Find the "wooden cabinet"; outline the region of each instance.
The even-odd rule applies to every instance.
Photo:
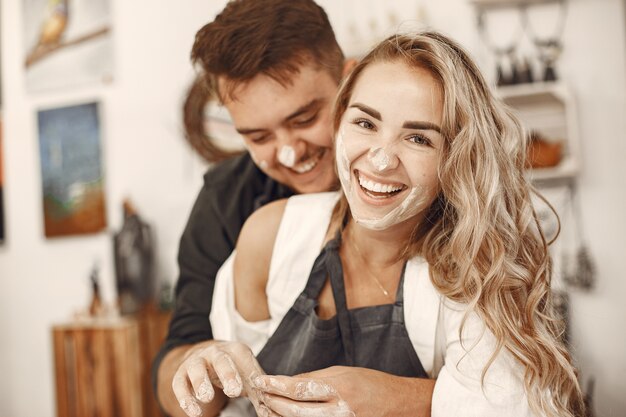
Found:
[[[93,319],[83,320],[55,326],[52,330],[54,350],[56,383],[57,417],[157,417],[162,415],[152,392],[150,380],[150,365],[165,336],[170,314],[150,308],[131,318]]]
[[[117,319],[115,320],[93,320],[61,325],[53,327],[53,334],[56,378],[57,410],[57,417],[143,417],[141,390],[141,367],[139,351],[139,330],[137,322],[133,320]]]

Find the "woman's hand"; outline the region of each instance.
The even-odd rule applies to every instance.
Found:
[[[337,366],[293,377],[277,376],[259,376],[254,381],[255,386],[262,392],[260,396],[261,406],[258,412],[261,417],[342,417],[421,416],[429,416],[434,380],[398,377],[383,372],[362,368]]]
[[[201,415],[205,405],[213,401],[215,394],[214,386],[222,390],[225,395],[231,398],[246,396],[251,400],[258,412],[259,407],[258,392],[253,386],[252,382],[255,378],[265,374],[248,346],[237,342],[228,342],[212,340],[197,344],[187,352],[186,357],[176,372],[172,382],[173,392],[181,407],[189,417],[196,417]]]

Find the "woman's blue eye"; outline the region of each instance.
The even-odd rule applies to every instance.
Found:
[[[429,139],[422,135],[417,134],[409,137],[408,140],[414,143],[422,145],[431,145],[431,141]]]
[[[369,121],[365,119],[358,119],[354,121],[355,124],[363,128],[370,130],[374,128],[374,125]]]

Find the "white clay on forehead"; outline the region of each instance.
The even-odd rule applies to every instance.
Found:
[[[384,148],[377,147],[379,148],[371,148],[367,155],[367,157],[371,164],[379,171],[384,171],[389,165],[390,159]]]
[[[337,133],[336,142],[336,162],[339,178],[345,195],[351,208],[351,212],[353,217],[357,223],[371,230],[383,230],[409,219],[425,208],[423,207],[426,196],[426,190],[422,187],[413,187],[401,204],[393,209],[383,216],[378,218],[366,217],[361,215],[355,210],[357,198],[356,191],[352,184],[350,173],[350,163],[344,143],[344,137],[343,130]]]
[[[288,145],[283,145],[278,154],[278,161],[283,165],[290,168],[294,166],[296,161],[295,160],[295,152],[294,148]]]

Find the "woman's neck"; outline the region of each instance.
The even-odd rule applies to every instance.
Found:
[[[348,240],[348,242],[359,254],[368,265],[375,265],[381,267],[393,265],[406,257],[406,249],[409,243],[414,226],[411,222],[404,222],[384,230],[374,230],[363,227],[354,221],[354,219],[350,219],[349,223],[346,226],[346,232],[343,238]]]

